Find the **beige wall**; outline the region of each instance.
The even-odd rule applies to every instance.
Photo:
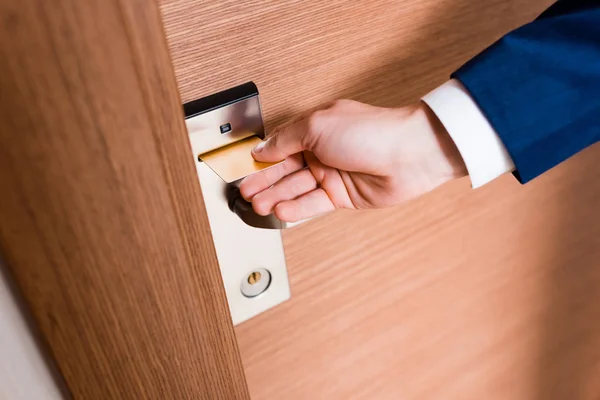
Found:
[[[57,385],[53,379],[53,375],[36,343],[35,339],[20,307],[18,296],[4,266],[0,260],[0,399],[21,400],[57,400],[63,398]]]

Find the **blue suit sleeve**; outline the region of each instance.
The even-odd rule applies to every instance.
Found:
[[[500,137],[516,167],[515,175],[520,182],[525,183],[600,140],[600,0],[559,0],[534,21],[508,34],[468,62],[452,75],[466,87]]]

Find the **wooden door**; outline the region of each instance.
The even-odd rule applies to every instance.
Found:
[[[35,319],[71,395],[78,399],[247,399],[248,392],[197,179],[184,123],[184,117],[157,5],[153,0],[59,0],[55,1],[9,0],[0,4],[0,139],[0,249]]]
[[[235,328],[252,399],[380,399],[596,399],[600,397],[600,192],[599,146],[593,147],[527,185],[521,186],[508,175],[478,190],[470,190],[468,179],[455,182],[419,199],[392,209],[368,212],[339,212],[283,232],[293,299]],[[161,8],[182,99],[188,101],[251,79],[259,86],[268,129],[321,102],[344,97],[384,106],[399,106],[413,101],[443,82],[454,69],[506,32],[536,17],[552,0],[508,0],[238,1],[161,0]]]

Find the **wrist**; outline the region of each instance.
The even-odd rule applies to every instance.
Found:
[[[425,103],[421,101],[418,105],[419,112],[426,121],[427,129],[435,140],[432,144],[432,157],[436,158],[439,165],[439,169],[440,177],[447,181],[464,177],[469,175],[464,161],[455,143],[442,123],[430,107]]]
[[[463,177],[468,175],[465,164],[453,140],[434,112],[423,102],[418,102],[411,105],[398,109],[401,126],[402,136],[399,143],[400,147],[399,154],[403,154],[403,163],[409,163],[414,166],[413,173],[417,173],[413,178],[419,180],[424,186],[430,190],[449,181]]]

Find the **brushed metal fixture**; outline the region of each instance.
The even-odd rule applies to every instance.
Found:
[[[231,183],[226,183],[205,163],[198,159],[198,155],[229,145],[254,135],[263,138],[265,134],[262,119],[260,103],[256,86],[251,82],[231,89],[185,104],[186,123],[191,145],[191,150],[203,196],[210,227],[232,318],[235,326],[289,299],[290,293],[281,230],[289,226],[272,215],[264,217],[257,215],[239,193],[239,180]]]

